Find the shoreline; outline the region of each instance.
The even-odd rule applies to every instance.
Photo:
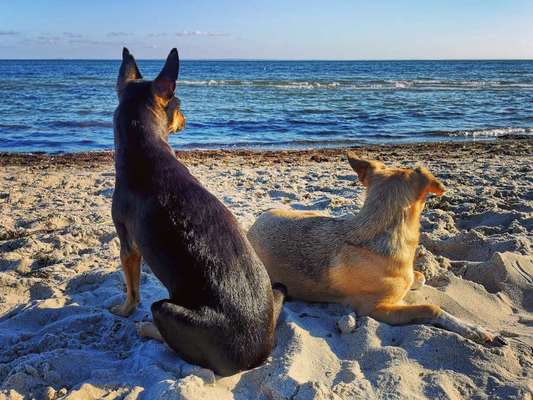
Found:
[[[497,152],[501,151],[504,145],[507,153],[516,151],[523,147],[533,152],[533,137],[502,137],[492,140],[457,142],[452,141],[396,144],[367,144],[359,146],[351,146],[330,148],[262,150],[244,149],[174,150],[179,160],[188,161],[197,161],[216,158],[241,158],[246,159],[263,158],[274,160],[294,161],[309,158],[313,161],[330,161],[329,157],[338,157],[349,151],[358,152],[367,156],[383,157],[387,160],[398,155],[398,151],[404,150],[408,152],[419,151],[427,157],[431,151],[445,152],[447,158],[458,158],[466,153]],[[64,153],[60,154],[0,152],[0,166],[88,166],[112,163],[114,159],[114,150],[97,151]]]

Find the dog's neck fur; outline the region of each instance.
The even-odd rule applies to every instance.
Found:
[[[116,127],[115,132],[116,146],[120,149],[130,145],[148,145],[153,142],[157,142],[162,138],[165,142],[168,137],[163,120],[163,113],[157,111],[155,105],[149,105],[141,107],[130,101],[126,101],[120,104],[115,117]]]
[[[117,181],[123,179],[122,172],[135,175],[137,177],[145,177],[149,178],[150,175],[148,170],[138,171],[141,164],[145,166],[149,170],[160,157],[162,153],[171,153],[174,158],[173,150],[167,142],[168,134],[164,112],[158,112],[155,106],[149,106],[139,110],[138,105],[126,101],[121,103],[115,114],[115,163],[117,174]]]
[[[344,232],[348,243],[355,246],[365,247],[383,256],[390,257],[399,262],[409,262],[413,259],[419,239],[420,223],[420,217],[424,204],[424,200],[413,200],[412,195],[404,183],[397,182],[393,185],[386,183],[378,183],[368,188],[366,200],[361,210],[358,214],[345,217]]]

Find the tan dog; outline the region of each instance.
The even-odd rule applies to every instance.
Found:
[[[444,187],[427,169],[420,167],[415,169],[387,168],[381,162],[358,159],[354,154],[348,154],[349,163],[356,172],[361,182],[367,189],[367,196],[360,213],[339,218],[328,217],[312,212],[301,212],[277,209],[266,212],[259,217],[248,232],[248,238],[267,269],[272,282],[280,282],[287,287],[289,296],[309,301],[345,303],[351,305],[359,315],[369,315],[377,320],[393,325],[416,323],[427,323],[438,326],[484,344],[504,344],[503,340],[491,334],[482,328],[462,321],[432,304],[411,305],[403,304],[402,300],[410,289],[420,287],[426,281],[421,273],[413,270],[414,257],[419,240],[420,218],[428,193],[433,193],[439,196],[444,193]]]

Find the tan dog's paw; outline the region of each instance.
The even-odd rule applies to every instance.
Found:
[[[423,286],[425,285],[426,281],[425,277],[422,273],[418,271],[414,271],[414,279],[411,288],[411,290],[415,290],[419,289]]]
[[[126,317],[130,316],[135,311],[137,307],[136,303],[125,302],[125,303],[113,306],[109,309],[111,313],[112,313],[119,316]]]
[[[487,346],[502,346],[507,344],[507,343],[502,336],[495,334],[486,329],[476,325],[463,321],[444,311],[443,311],[441,315],[434,320],[433,324],[460,335],[477,343]]]
[[[467,332],[465,336],[475,342],[487,346],[493,346],[498,347],[506,345],[507,343],[502,337],[498,335],[491,332],[484,328],[476,326],[469,326]]]

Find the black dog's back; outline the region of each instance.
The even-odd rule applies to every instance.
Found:
[[[156,80],[153,84],[143,81],[135,81],[122,88],[120,104],[115,114],[116,162],[117,177],[113,203],[113,217],[121,243],[121,256],[127,261],[129,253],[139,253],[168,290],[170,299],[153,303],[152,310],[155,323],[166,342],[188,361],[209,367],[224,376],[260,364],[269,354],[273,345],[275,324],[283,297],[277,292],[273,294],[267,272],[250,245],[231,212],[214,196],[205,189],[175,157],[163,134],[165,126],[173,125],[162,119],[169,112],[161,109],[160,118],[152,118],[159,102],[152,99]]]
[[[235,317],[243,322],[248,318],[255,319],[264,315],[269,306],[268,301],[270,286],[268,275],[245,237],[233,215],[219,200],[205,189],[187,170],[178,160],[172,159],[177,168],[171,169],[165,160],[160,168],[165,172],[156,171],[151,192],[138,194],[138,199],[140,220],[136,227],[134,234],[140,247],[141,252],[156,275],[167,288],[172,299],[189,308],[195,308],[206,306],[222,312],[228,316],[235,313]]]

